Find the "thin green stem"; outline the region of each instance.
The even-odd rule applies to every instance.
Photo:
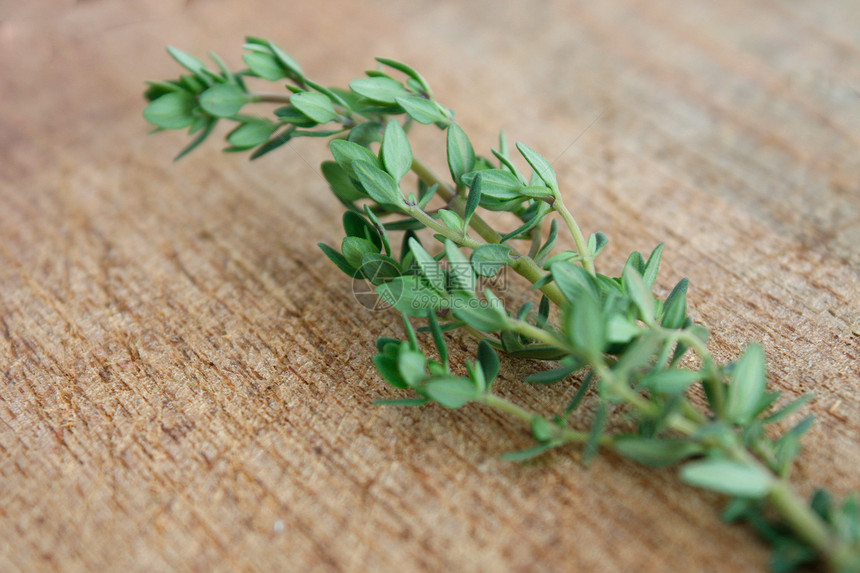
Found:
[[[429,185],[438,185],[437,194],[448,203],[449,208],[463,217],[465,210],[465,198],[438,177],[433,171],[417,158],[413,158],[412,171],[423,181]],[[546,273],[536,264],[534,260],[511,247],[511,268],[533,284],[542,279]],[[469,224],[487,243],[501,243],[502,236],[476,213],[471,218]],[[553,282],[545,285],[540,289],[551,301],[560,306],[566,303],[565,297]]]
[[[573,349],[569,343],[559,338],[549,331],[532,325],[522,320],[511,319],[509,323],[510,329],[515,332],[557,348],[564,350],[571,353]]]
[[[417,206],[409,206],[405,212],[428,227],[459,245],[469,248],[474,249],[478,247],[482,244],[462,232],[453,230],[434,219]]]
[[[590,361],[592,367],[597,375],[607,386],[610,392],[629,404],[647,417],[654,417],[660,414],[658,405],[651,402],[642,396],[627,384],[625,380],[618,377],[607,365],[601,356],[600,358]],[[667,420],[668,427],[686,436],[690,436],[696,433],[699,428],[700,424],[676,413],[669,416]]]
[[[481,395],[480,402],[497,410],[503,412],[519,419],[530,425],[536,418],[540,418],[540,415],[515,404],[495,394],[487,393]],[[556,426],[552,426],[556,434],[553,438],[558,441],[558,445],[569,443],[586,443],[590,437],[588,433],[575,430],[568,428],[563,428]],[[611,446],[613,441],[611,436],[602,436],[599,441],[600,445]]]
[[[441,179],[427,166],[417,158],[413,158],[411,170],[423,181],[429,185],[438,185],[437,195],[447,202],[450,208],[462,216],[465,209],[465,199],[460,195],[449,185]],[[470,225],[483,239],[489,243],[499,243],[501,240],[501,235],[494,230],[491,226],[478,215],[474,214],[470,221]]]
[[[594,257],[588,248],[587,242],[580,228],[570,212],[566,207],[560,193],[554,190],[555,200],[553,204],[553,209],[559,213],[570,231],[578,252],[582,260],[583,267],[592,275],[596,274],[594,263]]]
[[[506,413],[523,421],[530,424],[537,415],[534,413],[494,394],[488,393],[483,393],[481,397],[480,401],[485,404],[493,408]]]

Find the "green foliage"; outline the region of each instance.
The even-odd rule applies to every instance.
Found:
[[[235,116],[248,100],[248,96],[239,86],[231,84],[219,84],[208,89],[199,96],[199,104],[202,110],[215,117],[224,118]]]
[[[472,171],[475,165],[476,158],[474,150],[468,137],[459,125],[453,123],[448,126],[447,133],[447,156],[449,168],[453,179],[458,185],[462,183],[461,179],[464,174]]]
[[[299,111],[310,119],[317,123],[321,124],[336,120],[338,118],[338,114],[334,108],[332,101],[325,95],[320,93],[306,92],[299,92],[290,97],[290,103]]]
[[[150,103],[144,111],[144,118],[157,127],[163,129],[182,129],[190,126],[194,120],[195,99],[193,95],[185,91],[174,91],[162,95]]]
[[[680,465],[682,482],[733,498],[725,518],[747,522],[773,546],[772,569],[786,571],[821,560],[837,571],[860,572],[860,503],[855,495],[840,504],[821,491],[807,503],[791,490],[787,481],[813,417],[790,420],[811,398],[801,396],[772,411],[781,394],[768,390],[764,350],[752,343],[736,362],[720,366],[707,348],[709,330],[693,323],[687,312],[688,278],[680,279],[664,301],[654,296],[664,249],[662,242],[646,257],[635,251],[613,275],[596,272],[595,260],[609,241],[603,233],[583,234],[563,200],[557,173],[544,155],[522,143],[515,144],[520,156],[512,157],[504,131],[489,158],[477,154],[467,134],[453,119],[453,112],[437,102],[427,81],[414,68],[394,60],[378,58],[381,69],[369,71],[346,88],[327,88],[309,78],[290,55],[267,39],[248,37],[243,70],[231,71],[217,55],[210,53],[214,68],[178,48],[167,49],[185,72],[176,79],[148,83],[143,117],[159,131],[186,129],[194,138],[177,157],[182,157],[207,139],[221,120],[230,123],[226,151],[248,151],[251,158],[261,157],[299,137],[329,137],[332,160],[323,162],[320,172],[345,210],[340,250],[320,243],[323,254],[349,277],[368,279],[381,300],[403,315],[406,340],[380,337],[373,362],[383,380],[407,396],[375,402],[394,406],[491,407],[520,420],[536,442],[533,447],[503,455],[503,460],[522,461],[571,444],[581,445],[585,464],[604,450],[654,468]],[[499,351],[514,359],[557,360],[524,377],[525,384],[574,386],[554,416],[533,412],[495,393],[494,384],[500,373]],[[414,155],[407,133],[417,123],[445,129],[449,178],[436,175]],[[514,310],[507,310],[496,292],[510,284],[506,272],[521,274],[540,293]],[[475,361],[452,365],[447,338],[458,329],[478,337]],[[286,83],[288,93],[254,93],[244,82],[248,78]],[[483,211],[504,211],[510,224],[496,230],[482,217]],[[268,117],[246,109],[259,103],[280,105]],[[555,252],[565,227],[576,249]],[[402,188],[410,169],[419,177],[417,191]],[[419,339],[411,320],[425,322],[430,339]],[[705,394],[704,408],[688,398],[692,392]],[[437,241],[436,247],[424,248],[418,234]],[[516,164],[524,161],[532,170],[528,179]],[[787,431],[778,432],[785,422],[793,423]],[[432,339],[430,352],[421,345]]]
[[[398,183],[404,175],[410,171],[413,157],[411,147],[403,128],[397,120],[391,119],[386,126],[382,142],[380,153],[380,158],[386,170]]]
[[[682,469],[681,474],[682,479],[693,485],[737,497],[762,498],[769,492],[774,480],[772,476],[761,466],[742,463],[736,461],[718,458],[687,463]]]

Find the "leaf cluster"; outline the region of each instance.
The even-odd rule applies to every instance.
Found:
[[[773,569],[784,572],[820,559],[838,571],[860,571],[860,505],[856,496],[838,505],[822,490],[807,503],[791,491],[787,481],[813,417],[803,417],[782,434],[778,430],[810,400],[808,395],[780,405],[781,393],[769,390],[764,349],[751,343],[735,361],[719,365],[707,349],[709,330],[691,320],[687,311],[688,279],[680,279],[664,300],[653,295],[664,248],[661,243],[646,256],[634,251],[615,275],[598,272],[593,264],[609,240],[600,231],[585,238],[564,202],[552,163],[536,150],[517,141],[514,155],[503,131],[489,155],[479,155],[450,110],[437,102],[427,81],[409,65],[378,57],[379,68],[343,88],[327,88],[309,79],[292,57],[267,39],[246,38],[243,69],[233,72],[213,53],[217,71],[174,47],[168,51],[188,73],[173,80],[150,83],[144,117],[159,130],[186,129],[196,137],[180,157],[204,141],[220,119],[234,122],[225,151],[249,151],[254,159],[298,137],[330,137],[331,159],[320,166],[331,191],[345,207],[341,248],[320,244],[323,253],[346,275],[372,283],[380,299],[402,315],[406,339],[379,338],[373,362],[385,382],[409,396],[379,403],[404,406],[435,404],[455,410],[473,403],[500,410],[527,423],[535,446],[505,455],[509,460],[526,460],[555,448],[579,444],[586,464],[603,449],[651,467],[680,466],[680,479],[693,486],[722,493],[731,499],[725,518],[750,522],[773,546]],[[520,382],[533,385],[567,384],[572,395],[552,413],[532,412],[498,395],[492,385],[499,375],[499,354],[547,363]],[[448,175],[437,176],[415,157],[407,134],[416,122],[445,130]],[[491,282],[506,271],[519,273],[534,285],[535,299],[508,310]],[[452,365],[447,340],[453,330],[463,330],[478,338],[475,360]],[[494,229],[481,215],[498,211],[509,212],[517,222],[512,228]],[[253,92],[251,81],[285,82],[285,95]],[[248,104],[279,103],[269,117],[246,112]],[[576,248],[559,251],[560,229],[566,227]],[[431,348],[421,345],[413,320],[433,339]],[[579,412],[589,391],[597,398],[592,412]],[[418,185],[407,191],[408,172],[418,175]],[[707,408],[698,408],[690,396],[702,394]],[[625,421],[620,432],[613,416]]]

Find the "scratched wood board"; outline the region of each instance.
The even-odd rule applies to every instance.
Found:
[[[554,160],[566,198],[584,228],[610,236],[600,270],[618,273],[628,252],[666,243],[659,295],[688,275],[693,317],[714,329],[710,347],[727,361],[752,340],[764,342],[775,386],[789,397],[815,392],[810,409],[818,418],[794,475],[802,493],[824,485],[840,495],[860,489],[860,365],[860,35],[860,3],[774,2],[395,2],[153,1],[3,2],[0,7],[0,567],[3,571],[234,570],[349,571],[757,571],[766,568],[767,552],[749,528],[720,523],[721,498],[683,486],[673,469],[654,471],[606,454],[585,469],[574,447],[525,465],[502,462],[499,453],[531,445],[528,432],[514,420],[479,407],[395,409],[372,406],[373,400],[402,396],[382,383],[370,363],[376,336],[402,334],[395,314],[367,311],[354,301],[348,280],[319,253],[316,242],[338,242],[341,210],[316,169],[327,153],[318,140],[300,140],[255,163],[221,154],[215,141],[178,164],[170,161],[186,140],[179,134],[150,135],[141,117],[143,80],[174,77],[180,69],[163,53],[167,43],[201,55],[212,48],[237,67],[243,35],[264,35],[290,50],[311,76],[327,84],[345,84],[383,55],[408,62],[423,72],[484,154],[503,128]],[[500,393],[547,413],[575,392],[576,380],[546,390],[518,382],[540,365],[504,360]],[[416,135],[415,150],[444,171],[441,134],[428,128]],[[470,358],[476,341],[456,335],[450,340],[455,361]],[[508,296],[526,298],[527,285],[511,279]],[[573,422],[587,428],[594,397]]]

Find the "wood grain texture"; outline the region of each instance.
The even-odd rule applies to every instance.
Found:
[[[372,407],[373,399],[396,396],[376,375],[369,361],[376,336],[399,334],[396,316],[359,308],[338,270],[320,257],[315,243],[338,239],[340,209],[315,170],[325,151],[317,141],[301,141],[252,165],[211,145],[175,165],[170,160],[185,140],[176,134],[146,137],[140,94],[143,80],[177,75],[162,46],[170,43],[199,54],[212,48],[236,66],[244,34],[268,35],[291,51],[314,78],[342,85],[382,54],[409,62],[428,76],[441,100],[453,108],[478,147],[487,150],[501,127],[551,157],[582,226],[611,236],[601,268],[619,270],[628,252],[666,241],[661,291],[689,275],[694,317],[714,328],[713,351],[728,360],[753,338],[765,343],[775,386],[791,396],[814,390],[817,420],[795,475],[802,492],[824,484],[841,494],[860,489],[860,349],[860,3],[843,1],[671,2],[393,2],[157,1],[3,2],[0,6],[0,557],[0,571],[197,571],[224,570],[357,571],[757,571],[766,568],[767,552],[748,529],[719,523],[720,499],[683,487],[673,470],[652,471],[607,455],[585,470],[573,448],[528,465],[503,463],[497,453],[530,444],[519,424],[482,408],[401,410]],[[504,362],[503,393],[546,412],[575,388],[533,389],[515,382],[536,365]],[[443,168],[438,136],[428,131],[415,147]],[[474,352],[473,340],[454,338],[455,359]]]

